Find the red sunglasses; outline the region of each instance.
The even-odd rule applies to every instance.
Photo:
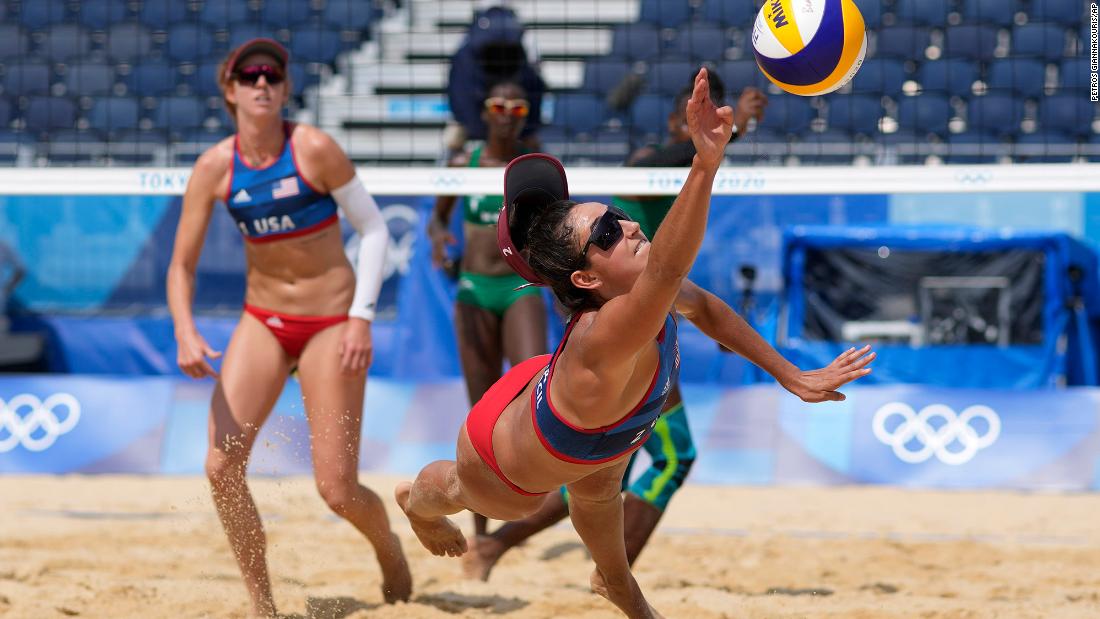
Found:
[[[529,102],[523,99],[506,99],[502,97],[492,97],[485,100],[484,105],[486,110],[495,114],[506,114],[518,118],[523,118],[528,116],[529,112]]]
[[[284,81],[285,76],[281,69],[266,64],[262,65],[253,65],[240,68],[233,74],[237,81],[248,86],[255,86],[261,77],[265,78],[267,84],[274,86]]]

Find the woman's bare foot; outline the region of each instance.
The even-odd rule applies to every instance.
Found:
[[[632,575],[628,575],[622,582],[611,584],[602,574],[597,567],[591,575],[590,582],[593,591],[611,602],[622,611],[631,619],[663,619],[663,616],[649,605]]]
[[[384,599],[387,604],[393,604],[399,601],[409,601],[412,591],[412,577],[399,539],[396,535],[392,535],[392,546],[384,551],[378,551],[377,556],[382,573],[382,591]]]
[[[469,552],[463,555],[463,573],[466,578],[487,581],[491,571],[506,549],[503,543],[497,540],[490,535],[479,535],[474,537],[470,544]]]
[[[420,518],[411,513],[409,506],[412,487],[411,482],[400,482],[395,489],[395,497],[396,501],[408,518],[414,532],[423,546],[436,556],[446,556],[457,557],[462,555],[467,549],[467,542],[461,530],[447,517],[427,518]]]

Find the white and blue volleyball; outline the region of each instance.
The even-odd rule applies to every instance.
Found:
[[[811,96],[832,92],[850,81],[862,64],[866,50],[866,35],[864,21],[860,12],[852,0],[766,0],[757,15],[752,34],[753,49],[758,65],[767,78],[783,90],[796,95]]]

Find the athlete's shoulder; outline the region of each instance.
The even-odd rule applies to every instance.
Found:
[[[210,147],[199,156],[192,169],[192,177],[195,181],[207,183],[214,182],[228,174],[232,166],[234,154],[234,136],[229,136]]]
[[[316,157],[323,159],[335,156],[344,156],[343,150],[339,145],[327,132],[308,124],[294,123],[290,125],[290,137],[297,157],[310,158]]]

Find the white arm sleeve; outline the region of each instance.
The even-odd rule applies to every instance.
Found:
[[[381,287],[389,237],[389,233],[379,208],[358,177],[356,176],[343,186],[332,191],[331,195],[361,239],[356,267],[356,284],[353,301],[348,315],[370,321],[374,319],[377,301]]]

